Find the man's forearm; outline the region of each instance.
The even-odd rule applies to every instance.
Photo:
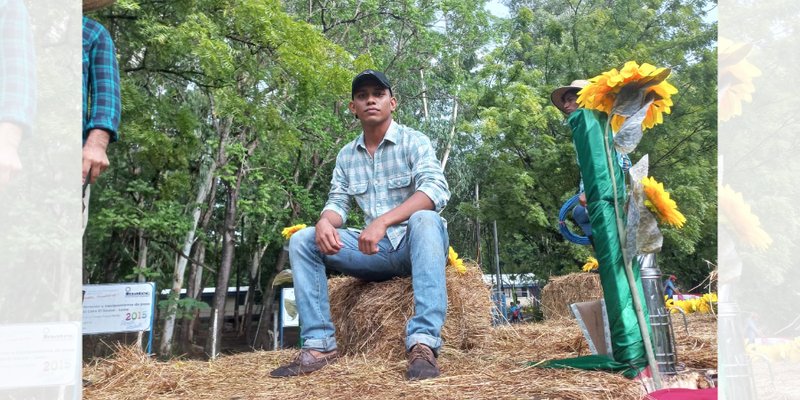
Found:
[[[338,228],[342,227],[343,223],[342,217],[336,212],[331,210],[325,210],[321,215],[318,223],[323,220],[328,221],[334,228]]]
[[[378,221],[387,227],[401,223],[409,219],[413,213],[422,210],[434,210],[434,203],[426,194],[420,191],[418,191],[398,206],[374,220]]]

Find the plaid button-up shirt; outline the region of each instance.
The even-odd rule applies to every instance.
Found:
[[[90,129],[102,129],[110,133],[111,141],[117,140],[121,111],[119,72],[113,41],[108,31],[99,23],[87,17],[83,17],[83,129],[83,140],[85,141]]]
[[[34,47],[26,9],[23,3],[18,0],[0,1],[0,35],[0,122],[14,122],[28,132],[31,128],[36,109],[35,86]]]
[[[363,132],[358,138],[344,146],[337,156],[328,199],[323,211],[328,210],[337,212],[345,223],[350,207],[350,199],[354,198],[365,215],[365,222],[368,224],[381,215],[397,207],[417,191],[425,193],[434,203],[435,211],[439,212],[445,207],[450,196],[449,188],[429,139],[421,133],[393,121],[382,141],[375,150],[374,157],[369,155],[365,145]],[[387,235],[393,247],[397,248],[405,234],[407,221],[388,228]]]

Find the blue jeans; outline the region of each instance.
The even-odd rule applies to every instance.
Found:
[[[576,205],[573,209],[572,215],[574,220],[579,226],[583,232],[587,237],[592,235],[592,229],[588,213],[586,207],[580,205]]]
[[[304,341],[303,347],[324,352],[336,350],[335,328],[331,319],[326,272],[326,267],[366,281],[383,281],[400,276],[411,276],[414,297],[415,315],[408,321],[406,329],[406,349],[410,350],[417,343],[425,344],[436,352],[442,344],[440,332],[445,320],[447,304],[445,269],[449,240],[445,226],[438,213],[431,211],[418,211],[409,218],[406,233],[397,249],[393,249],[389,239],[385,236],[379,243],[379,252],[374,255],[365,255],[358,250],[358,233],[345,229],[337,229],[344,247],[336,255],[323,255],[315,243],[315,228],[306,228],[294,234],[289,242],[289,257],[292,268],[297,308],[301,324],[301,336]]]

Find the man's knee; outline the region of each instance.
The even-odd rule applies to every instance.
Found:
[[[310,248],[309,244],[316,246],[315,237],[315,227],[307,227],[295,233],[291,236],[289,240],[289,244],[288,248],[290,252],[301,252],[305,251]]]
[[[434,211],[430,210],[421,210],[413,213],[409,219],[409,225],[430,224],[437,226],[442,225],[442,220],[438,213]]]

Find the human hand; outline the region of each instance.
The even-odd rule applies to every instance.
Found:
[[[586,195],[583,191],[579,196],[579,202],[581,206],[586,207],[587,203]]]
[[[359,249],[363,254],[370,255],[377,254],[379,250],[378,243],[382,240],[386,233],[387,227],[380,218],[377,218],[364,229],[359,236]]]
[[[334,226],[325,218],[321,218],[315,226],[315,241],[317,246],[324,255],[333,255],[338,253],[343,246],[338,232]]]
[[[88,177],[90,183],[94,184],[98,176],[110,166],[106,151],[110,138],[110,134],[104,130],[98,129],[91,130],[83,147],[82,156],[82,176],[84,184]],[[87,176],[91,172],[91,176]]]
[[[0,189],[4,188],[8,183],[16,172],[23,169],[19,158],[18,149],[22,134],[22,128],[14,123],[6,122],[0,122]]]

